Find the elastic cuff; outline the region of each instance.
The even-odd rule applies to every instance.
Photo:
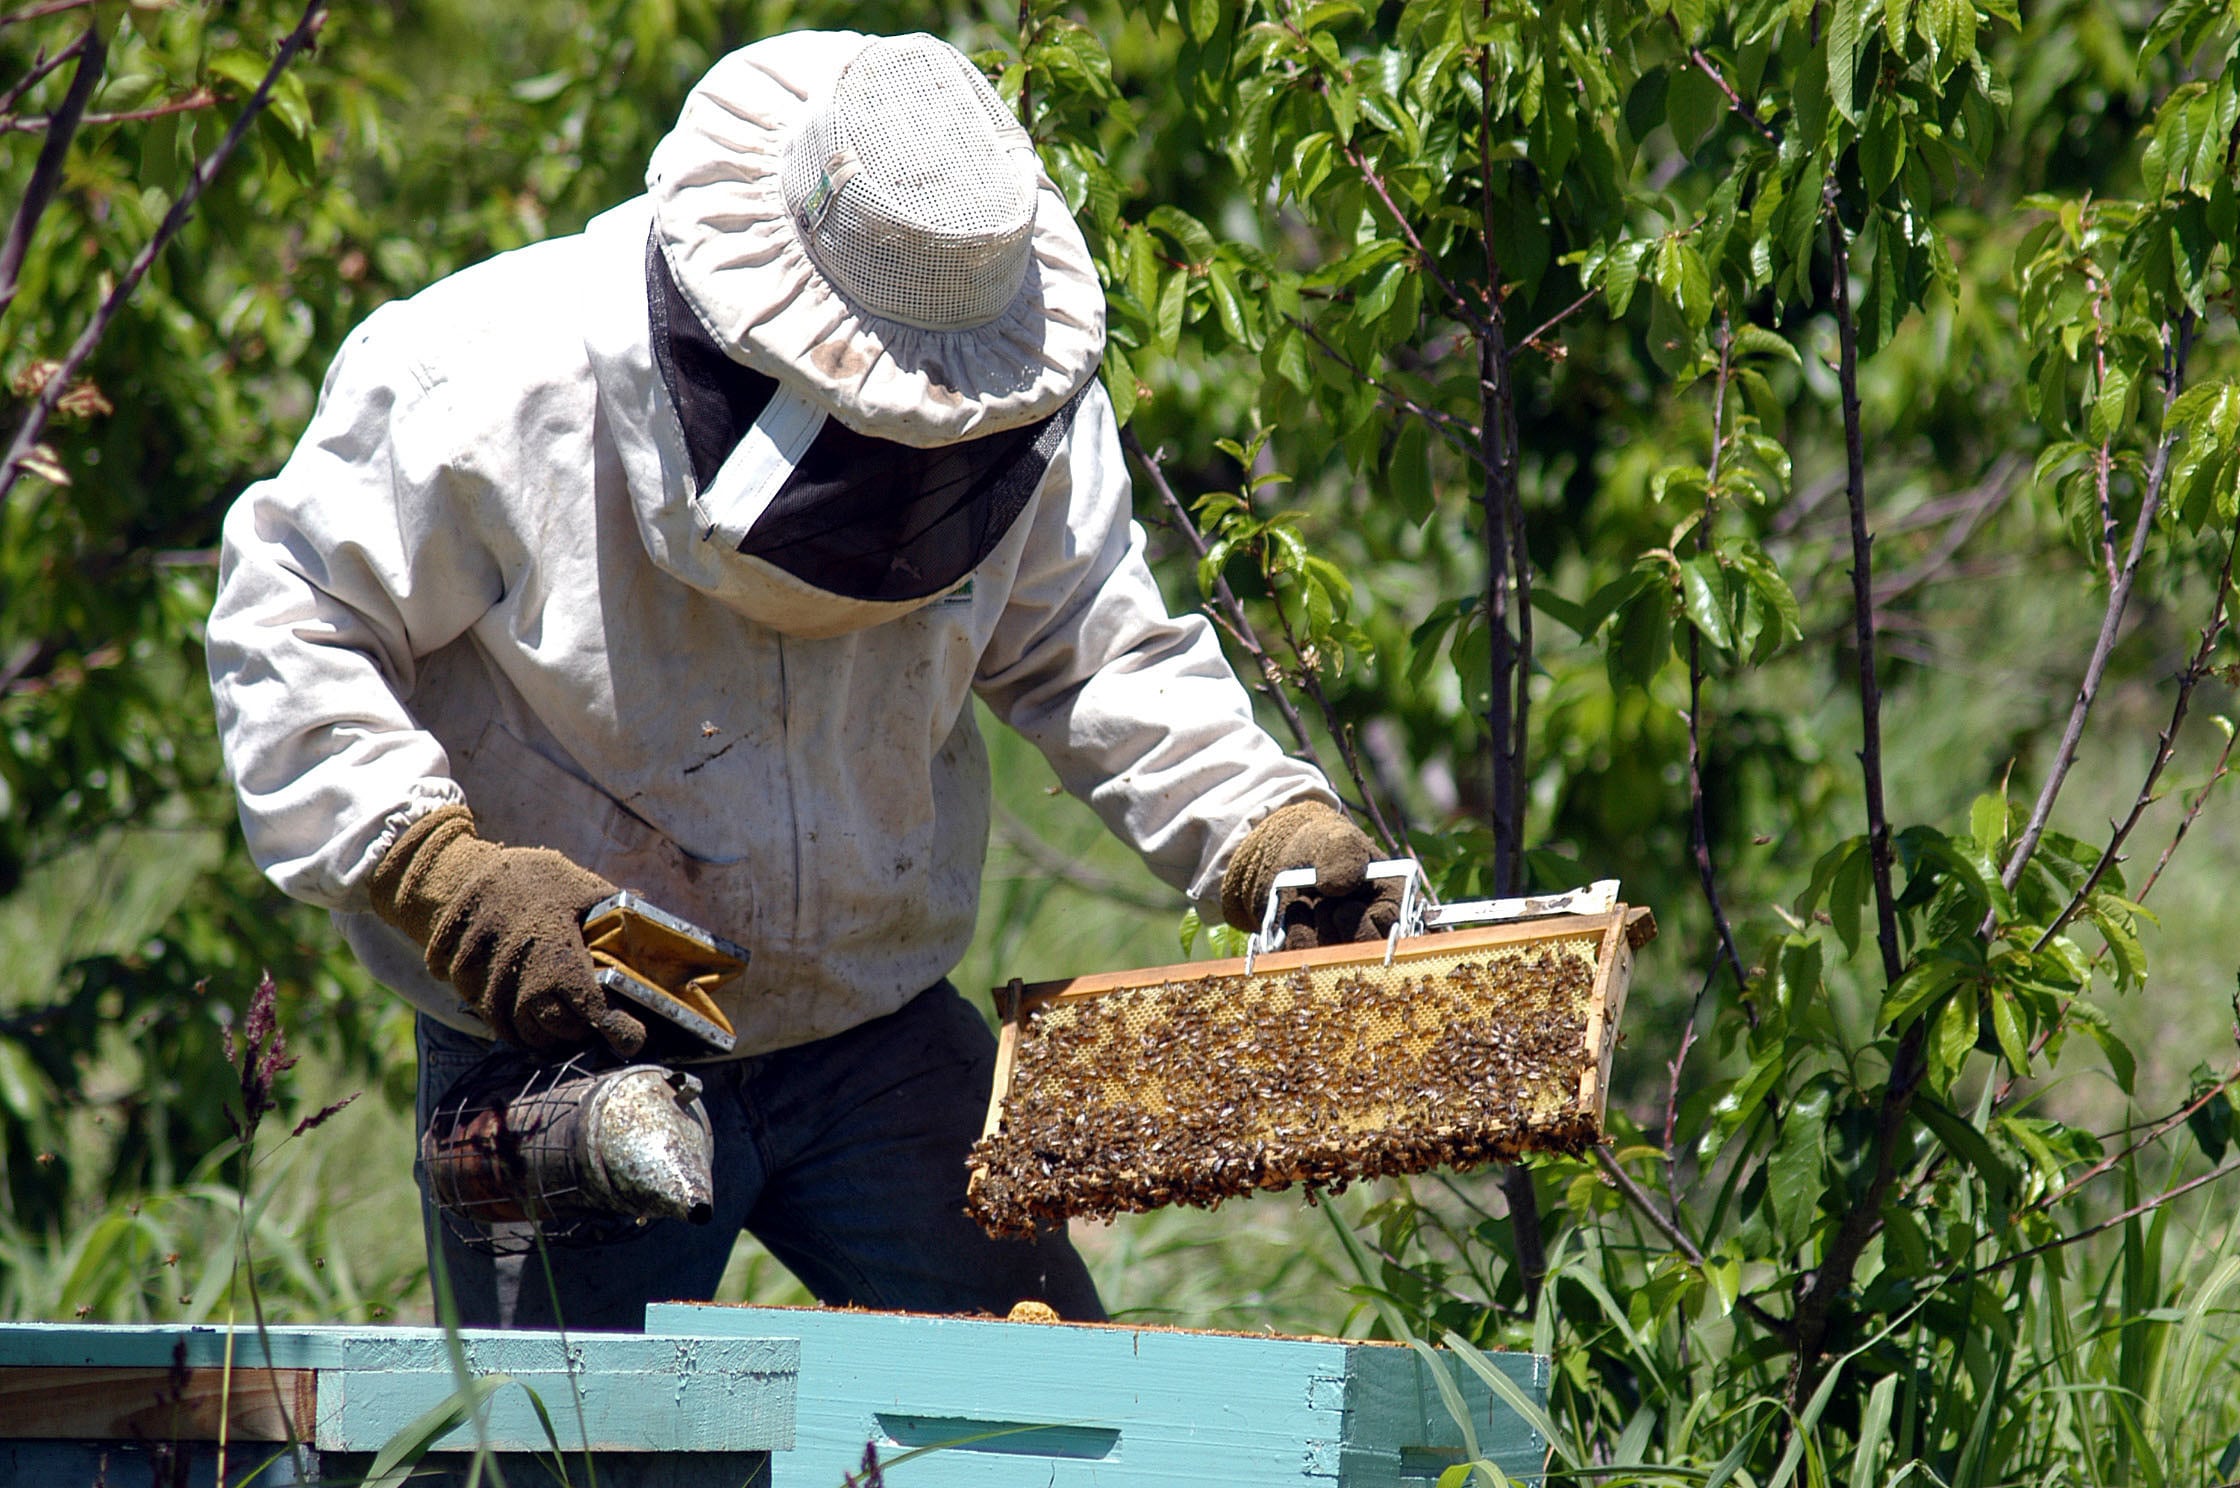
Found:
[[[385,817],[382,830],[370,844],[359,872],[351,876],[361,886],[406,829],[419,820],[449,806],[464,804],[464,793],[455,781],[448,779],[431,779],[416,783],[410,791],[406,803]]]

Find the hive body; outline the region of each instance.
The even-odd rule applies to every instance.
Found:
[[[1655,932],[1647,910],[1619,906],[1611,912],[1409,938],[1387,966],[1382,944],[1263,956],[1254,963],[1219,961],[1005,989],[1003,1043],[987,1130],[974,1151],[970,1209],[991,1233],[1014,1234],[1073,1215],[1101,1216],[1180,1203],[1208,1206],[1256,1188],[1342,1188],[1348,1181],[1512,1158],[1525,1151],[1578,1151],[1600,1138],[1608,1065],[1635,948]]]

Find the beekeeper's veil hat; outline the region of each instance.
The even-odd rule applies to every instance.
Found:
[[[657,246],[684,301],[729,357],[804,392],[858,434],[927,448],[1041,421],[1063,406],[1095,371],[1104,341],[1104,297],[1084,241],[1060,193],[1040,168],[1032,142],[971,62],[947,43],[926,35],[871,39],[854,33],[803,33],[762,41],[723,58],[695,89],[648,170]]]

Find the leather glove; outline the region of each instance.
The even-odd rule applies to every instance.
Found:
[[[1258,930],[1274,877],[1287,869],[1312,867],[1317,874],[1313,888],[1288,891],[1279,908],[1279,923],[1285,931],[1284,949],[1297,950],[1385,938],[1399,917],[1403,888],[1399,879],[1370,880],[1365,873],[1376,854],[1368,838],[1342,813],[1317,801],[1302,801],[1278,809],[1256,825],[1239,846],[1223,876],[1221,896],[1224,917],[1233,927]]]
[[[635,1016],[609,1007],[580,928],[585,910],[616,891],[613,885],[551,849],[506,847],[477,837],[470,809],[453,804],[412,822],[376,865],[370,884],[374,913],[423,947],[428,971],[451,984],[501,1039],[541,1052],[579,1047],[597,1036],[624,1059],[635,1055],[644,1045],[647,1030]]]

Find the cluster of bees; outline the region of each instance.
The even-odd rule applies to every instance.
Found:
[[[1174,1204],[1208,1207],[1255,1189],[1343,1190],[1350,1181],[1511,1159],[1527,1150],[1577,1152],[1599,1138],[1597,1112],[1580,1104],[1581,1073],[1595,1061],[1584,1034],[1595,982],[1595,938],[1581,937],[1385,966],[1375,962],[1171,982],[1046,1003],[1025,1013],[1017,1026],[1013,1076],[996,1130],[975,1147],[968,1211],[992,1235],[1021,1235],[1072,1216],[1104,1217]]]

